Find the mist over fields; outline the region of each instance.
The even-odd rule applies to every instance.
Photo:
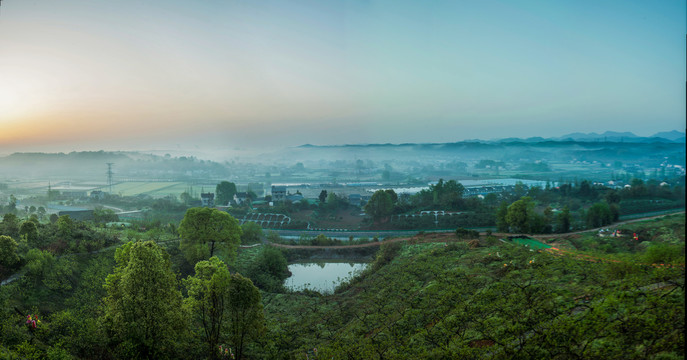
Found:
[[[661,171],[675,171],[674,165],[685,168],[684,136],[673,140],[662,138],[621,138],[616,141],[604,141],[600,139],[507,139],[499,141],[466,141],[453,143],[333,145],[325,146],[309,145],[262,151],[233,151],[219,148],[214,156],[208,151],[187,153],[161,150],[153,151],[93,151],[62,153],[14,153],[0,158],[0,179],[7,180],[17,179],[55,181],[71,180],[106,181],[107,163],[113,163],[114,180],[139,179],[161,179],[180,180],[203,179],[230,179],[241,182],[267,181],[272,182],[317,181],[382,181],[400,183],[412,178],[419,180],[435,180],[441,177],[467,177],[515,175],[554,180],[586,175],[599,181],[608,179],[618,172]],[[386,169],[386,178],[380,178]]]

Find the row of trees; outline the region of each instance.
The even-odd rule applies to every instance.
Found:
[[[451,180],[446,182],[442,180],[412,196],[399,196],[391,190],[377,190],[364,208],[376,226],[384,225],[391,228],[412,229],[435,227],[443,228],[454,227],[496,226],[501,231],[541,233],[566,232],[572,228],[597,227],[607,225],[618,220],[621,214],[662,210],[684,206],[684,185],[679,182],[672,187],[651,180],[646,183],[639,179],[633,179],[630,186],[622,189],[614,189],[585,180],[573,184],[567,183],[554,187],[549,183],[546,187],[528,187],[518,182],[511,191],[498,194],[491,193],[483,197],[463,197],[465,189],[461,184]],[[462,216],[446,216],[436,220],[429,217],[406,217],[402,215],[411,213],[415,214],[422,210],[460,211]],[[399,217],[392,217],[396,214],[402,214]]]
[[[496,213],[497,229],[502,232],[541,233],[553,233],[551,232],[564,233],[570,231],[573,218],[570,210],[567,206],[555,213],[550,206],[546,207],[542,213],[535,211],[535,203],[531,197],[525,196],[509,205],[505,202],[502,202]],[[609,204],[603,200],[592,205],[587,211],[581,210],[578,216],[582,218],[587,228],[592,228],[599,227],[611,224],[619,220],[619,208],[617,204]]]

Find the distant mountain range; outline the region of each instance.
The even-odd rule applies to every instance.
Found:
[[[528,143],[532,144],[536,143],[555,142],[614,143],[651,143],[682,144],[686,143],[686,137],[685,133],[674,130],[667,132],[659,132],[649,137],[640,137],[631,132],[621,132],[607,131],[601,134],[593,133],[579,133],[581,132],[572,133],[558,137],[545,138],[541,137],[519,138],[507,138],[487,140],[475,139],[460,141],[451,144],[479,143],[488,144],[511,143]],[[316,145],[308,144],[298,146],[301,148],[335,148],[344,146],[347,147],[370,147],[368,146],[381,147],[413,146],[424,145],[442,145],[440,144],[413,143],[395,144],[386,143],[380,144]]]
[[[601,134],[593,132],[589,133],[582,133],[578,132],[572,133],[558,137],[546,138],[539,137],[521,138],[507,138],[488,141],[489,142],[520,142],[533,143],[553,141],[598,142],[617,142],[640,143],[653,143],[657,142],[664,143],[685,143],[685,133],[674,130],[669,132],[660,132],[648,137],[640,137],[631,132],[623,132],[607,131]]]
[[[566,141],[566,140],[583,141],[588,141],[597,142],[601,141],[608,142],[670,142],[685,143],[685,133],[674,130],[669,132],[660,132],[648,137],[640,137],[631,132],[621,132],[607,131],[601,134],[593,133],[573,133],[562,136],[558,138],[553,138],[549,140]]]

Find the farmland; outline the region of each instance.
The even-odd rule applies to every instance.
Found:
[[[156,182],[132,181],[134,182],[123,182],[113,185],[112,193],[124,196],[135,196],[143,194],[155,197],[162,197],[169,196],[178,197],[181,193],[186,192],[198,194],[202,191],[214,191],[216,184],[193,184],[185,182],[162,182],[164,181]]]

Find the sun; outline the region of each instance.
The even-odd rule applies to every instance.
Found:
[[[0,125],[16,122],[21,118],[28,116],[37,108],[39,100],[36,92],[31,90],[31,84],[27,81],[12,75],[4,74],[2,83],[0,81]]]

